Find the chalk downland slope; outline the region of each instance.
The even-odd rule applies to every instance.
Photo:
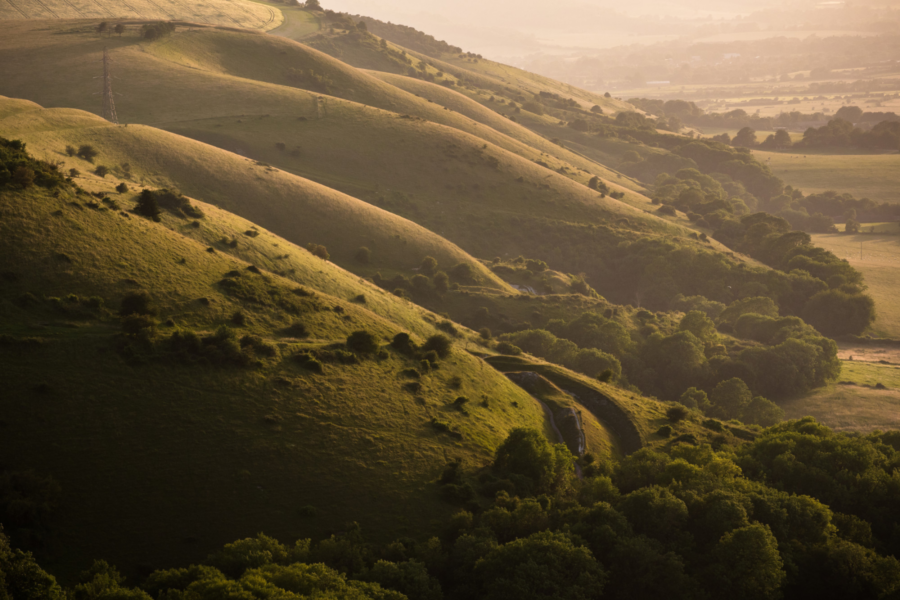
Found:
[[[229,540],[263,531],[284,539],[326,535],[354,519],[375,539],[404,531],[413,536],[455,508],[441,500],[434,482],[448,460],[458,457],[475,464],[485,463],[513,426],[544,427],[541,409],[523,391],[464,351],[470,331],[453,336],[453,352],[431,369],[387,345],[396,333],[408,332],[418,344],[438,332],[441,319],[352,275],[240,217],[192,199],[205,216],[188,218],[164,210],[158,223],[134,213],[136,193],[114,194],[104,200],[69,189],[56,194],[34,188],[24,192],[0,191],[0,354],[5,365],[1,451],[5,463],[55,477],[66,493],[52,526],[63,554],[54,570],[71,575],[99,555],[129,570],[140,564],[162,567],[195,561]],[[117,312],[125,296],[142,291],[151,298],[153,329],[127,334]],[[381,354],[349,356],[343,342],[357,329],[374,334]],[[233,343],[214,337],[223,325],[235,332]],[[460,395],[473,399],[464,413],[453,404]],[[195,347],[191,335],[209,339]],[[304,357],[317,356],[319,367]]]
[[[117,85],[124,95],[118,106],[121,119],[147,123],[233,151],[331,187],[415,221],[479,257],[530,255],[553,260],[554,249],[571,246],[572,228],[588,231],[596,248],[613,247],[622,241],[648,237],[682,238],[687,245],[702,245],[689,239],[686,217],[671,222],[646,213],[651,202],[643,196],[627,190],[622,202],[602,195],[569,178],[574,169],[535,150],[533,161],[463,131],[407,114],[391,112],[334,97],[327,97],[291,87],[247,79],[216,70],[201,70],[203,64],[230,62],[221,58],[185,67],[162,57],[190,37],[202,40],[232,36],[236,44],[261,45],[266,36],[221,32],[185,31],[150,45],[123,37],[111,51],[116,63]],[[14,26],[12,40],[0,45],[1,56],[22,56],[18,44],[32,59],[12,62],[9,76],[0,85],[0,92],[48,104],[97,109],[93,78],[103,43],[87,32],[53,35],[53,30],[68,30],[65,24]],[[552,267],[567,272],[592,271],[600,268],[598,251],[556,258]],[[51,72],[37,68],[37,64],[60,64]],[[626,202],[648,206],[638,211]],[[408,93],[404,97],[432,106]],[[396,89],[362,74],[387,89]],[[277,45],[293,44],[273,37]]]
[[[41,109],[38,105],[0,97],[0,130],[5,136],[24,140],[38,157],[61,163],[65,173],[73,168],[79,170],[78,181],[89,190],[112,192],[120,177],[129,186],[141,185],[158,188],[174,188],[192,197],[221,206],[280,235],[303,248],[310,243],[324,245],[335,261],[346,265],[361,275],[400,272],[408,274],[427,256],[432,256],[447,269],[461,263],[470,264],[480,286],[512,293],[511,288],[476,260],[446,240],[412,222],[326,187],[200,142],[146,126],[117,127],[92,114],[72,109]],[[100,153],[93,163],[63,153],[67,146],[78,147],[85,144],[91,145]],[[101,178],[91,172],[100,164],[111,170],[111,176]],[[371,250],[366,263],[357,259],[360,246]],[[240,247],[248,240],[241,230],[232,233]]]

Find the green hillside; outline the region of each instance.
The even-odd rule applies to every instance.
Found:
[[[544,426],[541,408],[519,388],[464,351],[466,332],[457,337],[450,355],[430,371],[385,344],[398,332],[409,331],[418,342],[439,332],[437,317],[386,293],[245,220],[192,199],[205,216],[194,221],[164,211],[158,224],[133,212],[135,195],[117,193],[102,200],[67,187],[53,193],[35,187],[28,192],[1,191],[3,214],[0,239],[0,322],[6,395],[0,452],[7,468],[30,469],[57,479],[67,498],[56,514],[49,548],[66,548],[52,563],[60,574],[85,567],[90,557],[106,557],[129,569],[141,564],[163,566],[201,558],[212,546],[263,529],[283,536],[322,535],[353,519],[377,537],[402,526],[411,535],[449,511],[430,483],[451,457],[485,461],[512,426]],[[155,308],[152,327],[131,335],[117,316],[123,297],[144,291]],[[348,360],[343,341],[357,329],[374,333],[383,353]],[[177,341],[192,333],[211,340],[195,351]],[[452,403],[460,394],[483,402],[462,413]],[[295,357],[312,353],[323,364],[320,375]],[[219,240],[252,229],[260,235],[242,237],[236,250]],[[231,328],[241,345],[213,336],[223,325]],[[433,429],[431,418],[448,423],[457,436]]]
[[[440,237],[402,218],[325,187],[210,146],[146,126],[116,127],[96,116],[69,109],[42,109],[37,105],[9,99],[0,99],[0,129],[8,135],[26,141],[38,156],[61,163],[65,171],[74,168],[79,171],[78,181],[92,191],[112,191],[119,177],[130,185],[173,187],[190,196],[214,203],[265,227],[304,247],[309,243],[324,244],[336,261],[364,274],[378,272],[408,272],[419,264],[424,256],[433,256],[447,269],[460,263],[470,264],[481,285],[507,291],[512,289],[470,256]],[[63,150],[68,146],[77,147],[84,144],[93,145],[99,153],[93,164],[78,157],[67,156]],[[364,264],[355,259],[358,249],[363,246],[371,249],[370,259]],[[90,172],[100,165],[108,166],[112,177],[101,178]],[[228,235],[243,238],[239,230]]]
[[[459,130],[403,114],[388,112],[333,97],[322,97],[295,88],[245,79],[222,72],[220,58],[216,70],[200,70],[199,58],[193,66],[180,66],[156,55],[174,51],[180,41],[232,39],[238,44],[258,45],[265,37],[234,33],[198,31],[179,33],[145,48],[138,40],[123,38],[113,51],[118,87],[124,93],[117,107],[122,119],[143,121],[233,151],[313,180],[409,218],[481,257],[533,254],[553,262],[558,271],[587,272],[592,279],[601,273],[598,254],[576,255],[569,229],[575,227],[607,248],[640,236],[683,237],[685,244],[703,246],[689,239],[697,234],[591,190],[571,177],[586,183],[592,173],[577,170],[533,149],[536,163]],[[9,55],[16,43],[32,48],[35,61],[57,62],[72,85],[47,85],[42,74],[18,62],[0,87],[3,93],[19,95],[43,104],[95,108],[96,99],[90,88],[102,42],[80,29],[64,37],[31,30],[24,25],[13,27],[11,41],[0,52]],[[651,208],[648,199],[626,190],[622,201]],[[203,103],[181,100],[187,90]],[[600,289],[601,293],[618,294],[615,286]],[[272,37],[277,48],[292,43]],[[406,93],[406,97],[431,107],[426,101]],[[478,229],[490,226],[495,232],[491,236]],[[391,154],[378,151],[390,143]],[[683,215],[672,220],[688,224]]]

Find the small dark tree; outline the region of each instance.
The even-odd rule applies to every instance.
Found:
[[[69,171],[69,176],[73,178],[77,177],[80,175],[80,171],[76,168],[71,168]]]
[[[13,173],[12,181],[24,188],[32,187],[35,177],[35,172],[31,169],[25,166],[18,166]]]
[[[65,148],[65,153],[70,157],[71,157],[75,156],[77,151],[75,147],[71,145],[67,145]]]
[[[318,11],[323,10],[318,0],[306,0],[304,7],[308,10],[314,10]]]
[[[108,23],[104,21],[104,22],[99,23],[97,27],[97,32],[102,35],[102,34],[107,32],[109,31],[109,27]]]
[[[116,24],[116,25],[114,30],[117,35],[121,36],[126,30],[126,26],[121,23]]]
[[[115,190],[119,193],[127,193],[128,191],[128,185],[123,182],[116,186]]]
[[[329,260],[330,256],[325,246],[312,243],[307,244],[307,250],[314,255],[325,260]]]
[[[591,112],[597,114],[603,114],[603,110],[600,106],[596,105],[595,105],[591,108]]]
[[[152,306],[150,297],[147,292],[142,291],[140,292],[133,292],[126,295],[122,300],[119,312],[120,316],[139,315],[155,315],[156,311]]]
[[[105,177],[109,172],[108,168],[106,166],[100,165],[95,168],[94,173],[98,176],[102,178],[106,178]]]
[[[436,291],[440,293],[446,293],[449,289],[449,278],[447,274],[443,271],[439,271],[434,275],[433,279],[433,283]]]
[[[441,358],[445,358],[450,355],[452,348],[452,341],[446,336],[439,333],[428,338],[422,348],[422,350],[426,352],[433,351]]]
[[[350,334],[347,339],[346,344],[348,349],[356,354],[366,355],[373,354],[378,351],[379,347],[377,338],[372,334],[364,330],[359,330]]]
[[[683,406],[679,405],[670,407],[666,412],[666,416],[669,421],[676,423],[682,420],[687,417],[688,413],[687,409]]]
[[[420,264],[419,269],[419,273],[428,276],[434,275],[437,269],[438,265],[437,260],[430,256],[426,256]]]
[[[157,202],[156,195],[150,190],[143,190],[139,198],[135,211],[139,214],[148,218],[158,221],[161,212]]]
[[[370,262],[371,252],[367,247],[360,247],[357,251],[355,255],[356,261],[362,264],[367,264]]]
[[[89,162],[93,162],[94,158],[100,154],[92,145],[80,145],[76,154],[81,158]]]

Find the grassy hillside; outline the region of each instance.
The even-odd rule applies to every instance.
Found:
[[[754,151],[755,155],[759,161],[769,165],[773,172],[787,183],[807,194],[836,190],[849,193],[858,198],[866,197],[879,203],[883,202],[900,203],[900,154],[863,154],[845,155],[823,154],[806,154]]]
[[[446,269],[461,262],[470,264],[480,278],[480,285],[510,292],[511,288],[454,245],[409,221],[322,186],[205,144],[152,128],[142,126],[116,127],[94,115],[67,109],[44,109],[15,100],[0,99],[0,126],[6,135],[23,139],[38,156],[61,163],[65,171],[75,167],[79,172],[78,181],[92,191],[111,192],[120,179],[128,184],[175,188],[190,196],[214,203],[266,227],[301,246],[313,243],[325,245],[335,261],[348,265],[362,275],[381,270],[387,272],[409,272],[426,256],[434,256]],[[89,143],[100,152],[93,165],[80,158],[67,156],[63,151],[66,146],[77,147]],[[369,248],[372,254],[365,264],[355,259],[361,245]],[[102,178],[90,172],[98,165],[108,166],[113,175]],[[244,241],[243,229],[224,234]]]
[[[191,3],[180,0],[131,0],[127,3],[104,0],[4,0],[0,5],[0,21],[30,19],[91,19],[130,20],[175,20],[267,31],[281,25],[285,19],[278,7],[245,0],[206,0],[202,3]],[[130,28],[140,25],[128,22]]]
[[[437,319],[416,306],[384,292],[243,219],[193,200],[205,214],[198,226],[165,211],[159,224],[131,212],[135,198],[131,194],[104,199],[63,190],[59,195],[37,191],[2,193],[3,218],[0,227],[0,324],[5,375],[4,414],[0,450],[5,468],[30,469],[56,477],[66,494],[53,525],[56,571],[66,574],[83,567],[91,557],[106,557],[129,569],[141,564],[161,566],[198,559],[224,541],[264,530],[286,538],[324,535],[355,518],[375,537],[404,528],[411,536],[449,511],[430,484],[448,459],[457,456],[477,464],[487,459],[512,426],[544,427],[541,408],[508,380],[463,351],[463,336],[435,371],[409,376],[420,364],[384,345],[399,331],[409,331],[417,341],[437,332]],[[207,338],[222,325],[261,338],[242,350],[250,364],[226,363],[219,354],[180,354],[173,351],[173,333],[192,331]],[[156,334],[119,335],[118,307],[125,294],[146,290],[156,308]],[[346,364],[334,361],[348,334],[361,328],[374,333],[385,353]],[[316,352],[324,364],[321,375],[302,366],[294,354]],[[259,232],[232,249],[220,239],[251,228]],[[452,403],[460,395],[486,402],[461,413]],[[433,429],[431,418],[446,422],[461,438]],[[302,322],[308,335],[286,327]]]
[[[262,45],[263,36],[206,31],[184,32],[145,47],[136,40],[123,38],[112,51],[121,98],[118,108],[122,119],[157,124],[171,131],[230,150],[315,181],[407,217],[481,257],[537,254],[558,270],[599,272],[599,251],[574,254],[571,228],[580,229],[597,243],[608,247],[639,236],[682,237],[689,246],[691,232],[625,204],[629,203],[651,207],[647,198],[626,190],[623,204],[584,187],[591,175],[532,149],[532,154],[546,167],[451,127],[333,97],[326,97],[286,86],[240,78],[226,71],[251,68],[236,56],[211,50],[205,56],[196,46],[215,49],[216,40],[233,39],[239,48]],[[66,36],[34,31],[24,25],[13,27],[14,35],[0,52],[7,56],[18,53],[15,42],[33,51],[34,61],[59,62],[59,72],[35,72],[27,62],[16,63],[0,89],[43,103],[96,109],[92,75],[101,45],[89,34],[76,32]],[[181,46],[194,48],[190,65],[179,65],[164,58]],[[519,143],[504,135],[469,121],[504,143]],[[63,72],[71,85],[49,85],[50,77]],[[403,97],[431,107],[426,101],[407,93]],[[290,53],[289,42],[272,38]],[[369,80],[389,90],[394,89],[369,76]],[[672,220],[687,225],[684,215]],[[202,104],[186,98],[204,98]],[[450,110],[433,109],[449,116]],[[216,64],[205,71],[198,67]]]

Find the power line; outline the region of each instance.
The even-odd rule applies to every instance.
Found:
[[[104,46],[103,63],[104,72],[103,79],[103,102],[101,116],[111,123],[118,124],[117,116],[114,101],[112,87],[112,80],[110,72],[110,61],[107,50]]]

